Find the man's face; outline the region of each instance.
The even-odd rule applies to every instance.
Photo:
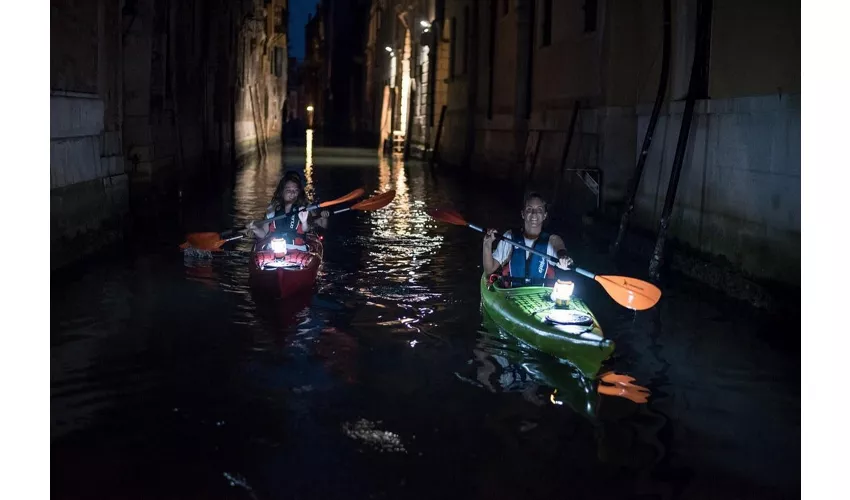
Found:
[[[285,203],[293,203],[297,198],[300,192],[300,189],[296,183],[290,181],[285,184],[283,191],[283,199]]]
[[[540,232],[543,223],[547,217],[547,213],[543,201],[538,198],[531,198],[526,204],[521,214],[524,221],[524,227],[527,232],[534,234],[536,234]]]

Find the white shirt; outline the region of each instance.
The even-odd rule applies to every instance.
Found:
[[[495,261],[501,265],[505,265],[511,257],[511,251],[515,248],[505,241],[499,241],[492,255]],[[557,260],[557,255],[551,243],[551,235],[547,248],[547,254]],[[524,238],[525,245],[532,248],[535,241],[527,238]],[[506,231],[502,236],[506,239],[510,239],[510,231]],[[527,260],[530,256],[529,251],[518,249],[520,251],[524,251]]]

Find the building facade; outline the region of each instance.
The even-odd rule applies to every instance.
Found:
[[[448,49],[444,39],[446,30],[441,11],[445,2],[434,0],[373,0],[369,5],[364,60],[363,108],[361,115],[362,126],[373,144],[401,154],[406,148],[412,155],[423,157],[432,149],[435,137],[436,122],[442,107],[445,103]]]
[[[162,189],[176,192],[173,184],[198,173],[232,164],[238,155],[264,150],[265,143],[280,136],[286,87],[286,36],[288,0],[210,0],[205,2],[186,0],[88,0],[71,2],[59,0],[51,3],[51,230],[51,269],[63,266],[121,237],[122,220],[134,205],[139,210],[152,209],[148,194]]]
[[[446,111],[438,156],[446,166],[475,171],[542,191],[559,209],[585,211],[596,209],[614,216],[620,212],[649,120],[659,80],[662,55],[663,0],[642,1],[622,0],[446,0],[441,8],[443,47],[447,48]],[[670,232],[680,242],[708,254],[721,255],[755,276],[799,283],[800,256],[800,5],[789,0],[671,0],[671,37],[669,77],[666,94],[636,199],[635,225],[655,233],[666,192],[691,77],[697,33],[697,10],[701,5],[709,14],[708,56],[699,80],[697,99]],[[385,40],[378,34],[366,52],[376,57]],[[397,30],[392,49],[403,51]],[[392,22],[399,9],[392,10],[381,22]]]

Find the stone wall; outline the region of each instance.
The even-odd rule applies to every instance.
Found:
[[[148,194],[172,194],[180,184],[211,169],[226,169],[237,155],[257,151],[256,144],[280,137],[286,85],[287,60],[284,56],[278,69],[272,63],[276,48],[286,48],[285,23],[277,27],[272,16],[286,17],[286,0],[204,0],[59,0],[51,2],[51,208],[52,268],[63,266],[121,237],[124,217],[136,209],[157,210]]]
[[[50,184],[51,196],[51,269],[57,268],[120,238],[122,221],[128,210],[128,179],[125,173],[121,134],[122,118],[122,81],[119,60],[121,39],[118,2],[103,0],[88,0],[71,2],[52,2],[51,7]]]
[[[695,114],[671,223],[671,233],[680,241],[704,253],[723,256],[752,275],[800,285],[801,196],[800,141],[800,94],[718,99],[699,102]],[[683,103],[674,103],[659,120],[655,140],[648,156],[643,181],[636,200],[636,222],[645,229],[656,230],[664,201],[683,110]],[[637,135],[642,138],[648,122],[650,110],[649,106],[639,108]]]
[[[477,83],[474,107],[467,100],[470,78],[461,61],[468,43],[463,18],[469,0],[445,1],[445,38],[450,38],[452,20],[456,21],[455,40],[440,47],[454,53],[454,73],[445,80],[447,111],[439,154],[447,168],[461,167],[494,178],[523,183],[557,201],[555,219],[600,208],[610,216],[619,214],[644,136],[660,73],[662,38],[661,1],[608,0],[597,2],[596,21],[585,17],[582,2],[552,2],[551,19],[544,19],[544,2],[532,0],[499,1],[493,38],[488,1],[479,5]],[[799,4],[789,0],[741,2],[713,0],[708,97],[698,102],[670,230],[679,241],[705,254],[721,255],[750,274],[799,284],[800,252],[800,115]],[[663,204],[692,65],[697,0],[672,1],[672,30],[670,72],[665,106],[655,136],[638,197],[635,225],[655,233]],[[539,134],[541,138],[533,173],[522,171],[529,134]],[[602,182],[598,200],[574,169],[597,169]],[[474,128],[474,153],[468,161],[464,157],[470,122]],[[580,109],[573,137],[566,137],[576,104]],[[566,161],[561,162],[566,143],[572,141]],[[489,61],[490,42],[496,55]],[[552,37],[543,37],[549,25]]]

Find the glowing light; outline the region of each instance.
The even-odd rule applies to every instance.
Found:
[[[400,106],[399,131],[403,134],[407,126],[409,107],[409,102],[411,82],[410,73],[410,38],[409,34],[405,37],[404,56],[402,63],[402,82]]]
[[[423,28],[430,28],[431,24],[428,22],[424,20],[422,20],[421,19],[420,24]]]
[[[286,254],[287,247],[286,246],[286,240],[281,238],[276,238],[271,240],[270,246],[275,255],[282,254]]]
[[[308,112],[312,112],[314,111],[314,107],[312,105],[308,105],[306,108],[306,109]]]
[[[388,53],[392,53],[393,51],[393,49],[391,47],[387,46],[386,45],[385,49]]]
[[[571,281],[563,281],[559,280],[555,283],[550,299],[559,306],[566,305],[570,300],[574,290],[574,283]]]

